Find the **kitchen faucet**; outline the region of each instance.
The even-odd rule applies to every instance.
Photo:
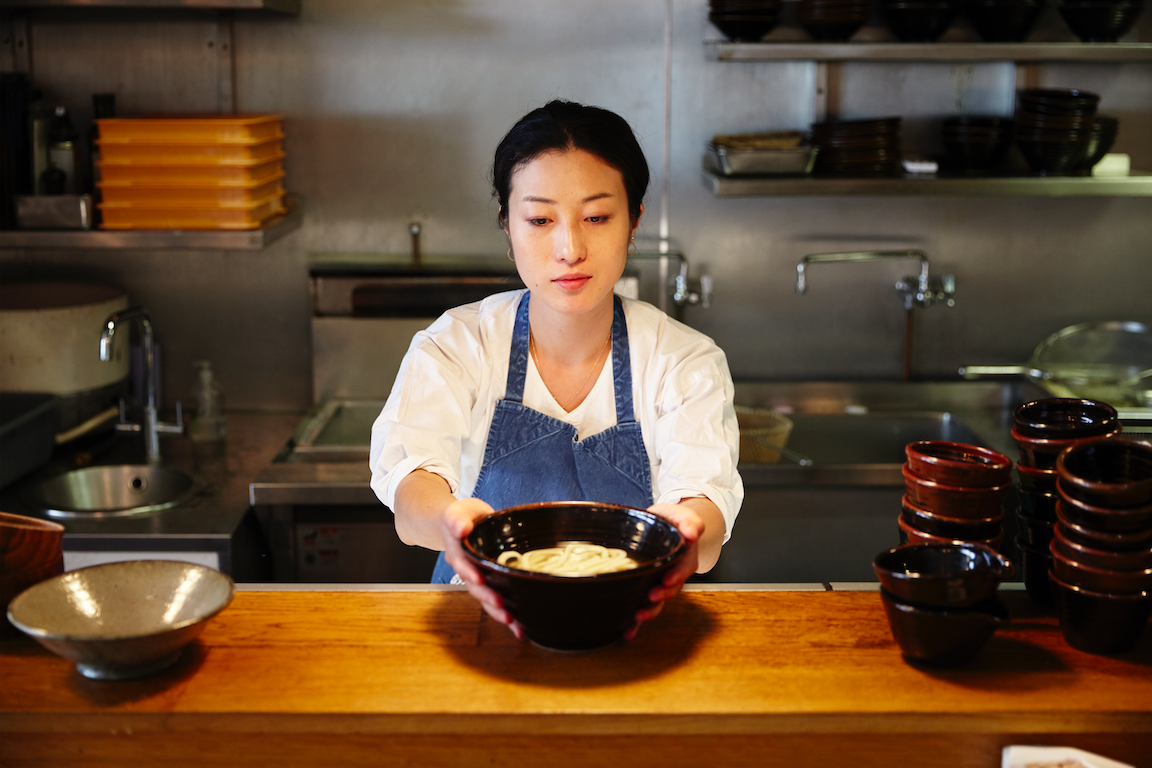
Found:
[[[701,276],[694,286],[689,276],[689,265],[686,257],[680,251],[639,251],[628,256],[629,260],[653,259],[659,261],[659,277],[661,284],[667,286],[667,293],[662,292],[659,298],[659,308],[666,313],[670,313],[669,301],[678,308],[688,305],[698,305],[704,308],[710,307],[713,296],[713,278],[708,273]],[[669,262],[673,260],[677,261],[677,270],[674,277],[669,277]]]
[[[920,261],[919,275],[907,276],[898,281],[895,286],[902,300],[906,316],[902,379],[910,381],[913,332],[913,309],[927,307],[942,301],[948,306],[954,306],[955,280],[953,275],[944,275],[935,287],[929,277],[929,266],[926,254],[918,250],[900,251],[872,251],[810,254],[803,257],[797,266],[796,292],[803,295],[807,289],[807,269],[812,264],[826,262],[858,262],[890,259],[913,258]]]
[[[143,432],[149,464],[161,461],[159,442],[159,434],[183,434],[184,428],[180,403],[177,403],[177,422],[173,424],[160,422],[157,415],[156,400],[156,375],[152,327],[149,315],[145,309],[137,307],[114,313],[105,320],[101,333],[99,350],[100,358],[104,363],[112,360],[112,345],[114,337],[121,324],[135,320],[140,326],[145,373],[144,377],[145,399],[142,423],[130,423],[125,420],[123,399],[121,402],[121,418],[115,429],[119,431]]]

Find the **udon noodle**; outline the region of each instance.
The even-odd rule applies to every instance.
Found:
[[[532,550],[524,553],[510,551],[502,552],[496,560],[499,564],[519,569],[564,576],[586,576],[632,569],[638,566],[625,550],[586,543],[569,543],[562,546]]]

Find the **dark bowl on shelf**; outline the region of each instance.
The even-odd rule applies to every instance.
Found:
[[[1033,437],[1023,434],[1015,425],[1010,430],[1012,438],[1016,443],[1020,453],[1020,461],[1017,465],[1018,469],[1021,464],[1040,469],[1055,470],[1058,455],[1063,450],[1072,446],[1120,434],[1122,426],[1118,421],[1114,430],[1098,435],[1092,435],[1080,438],[1066,438],[1062,439]]]
[[[1152,569],[1125,571],[1101,568],[1076,561],[1056,545],[1054,541],[1049,544],[1052,557],[1051,573],[1067,584],[1080,587],[1090,591],[1121,595],[1126,595],[1152,590]]]
[[[1044,7],[1044,0],[965,0],[964,7],[965,14],[980,37],[986,42],[1022,42],[1031,34]]]
[[[1068,496],[1062,483],[1059,487],[1059,506],[1068,520],[1079,525],[1101,532],[1119,533],[1138,532],[1152,528],[1152,503],[1133,507],[1107,507],[1090,505]]]
[[[1068,517],[1061,504],[1058,504],[1056,509],[1058,529],[1066,538],[1093,548],[1122,552],[1137,551],[1152,548],[1152,529],[1120,532],[1101,531],[1077,523]]]
[[[1086,157],[1081,167],[1081,171],[1090,172],[1093,167],[1100,162],[1111,149],[1118,133],[1118,118],[1097,114],[1089,138],[1087,147],[1085,151]]]
[[[974,487],[986,487],[1001,486],[1011,483],[1012,461],[1007,456],[985,447],[949,441],[929,440],[913,442],[906,445],[905,452],[909,468],[919,476],[947,485]]]
[[[904,42],[934,42],[949,28],[959,13],[961,6],[960,0],[924,0],[917,2],[884,2],[881,7],[882,15],[888,26],[898,39]]]
[[[1018,97],[1025,110],[1030,112],[1057,115],[1077,115],[1095,112],[1100,99],[1098,94],[1078,89],[1033,88],[1020,91]]]
[[[1054,599],[1049,578],[1049,573],[1051,565],[1051,554],[1048,545],[1040,546],[1032,544],[1017,537],[1016,542],[1020,557],[1024,584],[1026,592],[1031,600],[1036,604],[1045,608],[1054,608]]]
[[[1004,517],[1003,511],[996,515],[985,519],[955,518],[937,514],[916,505],[905,496],[902,501],[902,517],[906,523],[919,531],[943,538],[970,541],[976,541],[992,539],[1001,531]]]
[[[973,607],[964,609],[933,609],[914,606],[901,601],[881,588],[881,597],[892,634],[906,659],[911,662],[936,667],[954,667],[964,664],[975,656],[997,629],[1008,624],[1010,620],[1009,611],[999,597],[993,596]]]
[[[1016,144],[1032,171],[1039,176],[1067,176],[1077,174],[1086,156],[1087,141],[1065,145],[1055,148],[1047,148],[1040,142],[1022,140],[1018,136]]]
[[[1067,643],[1078,650],[1103,655],[1123,653],[1135,647],[1152,611],[1152,594],[1145,592],[1128,595],[1116,595],[1095,592],[1068,584],[1050,573],[1049,577],[1062,633]]]
[[[1118,0],[1111,2],[1104,0],[1063,0],[1057,4],[1057,9],[1068,27],[1084,43],[1113,43],[1130,31],[1144,10],[1144,0]]]
[[[592,650],[618,642],[635,622],[635,613],[649,604],[648,595],[686,550],[680,533],[669,521],[644,510],[590,502],[552,502],[507,508],[480,519],[463,543],[465,556],[480,570],[486,584],[502,597],[507,611],[524,627],[527,637],[541,647],[562,650]],[[521,570],[496,563],[500,554],[508,550],[524,552],[569,542],[584,542],[627,550],[638,563],[635,569],[588,576],[570,577]]]
[[[1052,539],[1056,545],[1069,559],[1096,567],[1113,570],[1132,571],[1152,568],[1152,547],[1145,549],[1129,551],[1112,551],[1089,546],[1068,538],[1062,526],[1057,526],[1053,531]]]
[[[987,172],[997,169],[1004,160],[1012,145],[1012,141],[1009,137],[992,141],[956,141],[945,139],[944,144],[951,167],[968,172]]]
[[[1131,438],[1113,437],[1071,447],[1057,456],[1057,470],[1062,491],[1070,498],[1088,505],[1115,507],[1132,507],[1152,504],[1152,444]]]
[[[904,545],[881,552],[874,560],[873,568],[882,587],[902,602],[923,607],[949,608],[970,607],[992,596],[1000,583],[1014,574],[1014,567],[1012,563],[989,547],[974,543]]]
[[[899,134],[902,117],[881,118],[853,120],[829,121],[814,123],[810,126],[815,138],[835,139],[883,134]]]
[[[709,21],[727,38],[733,42],[758,42],[776,27],[779,21],[778,17],[769,15],[739,14],[709,14]]]

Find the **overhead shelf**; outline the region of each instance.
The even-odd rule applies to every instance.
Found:
[[[133,249],[164,250],[168,249],[235,250],[260,250],[301,227],[302,215],[297,199],[289,195],[285,199],[286,213],[274,217],[264,227],[254,230],[123,230],[52,231],[6,230],[0,233],[0,249]]]
[[[705,185],[719,198],[752,197],[851,196],[948,196],[993,197],[1016,196],[1047,197],[1099,196],[1122,197],[1152,197],[1152,173],[1134,171],[1128,176],[1104,177],[944,177],[907,175],[902,177],[882,178],[785,177],[779,176],[745,177],[729,177],[704,170]]]
[[[143,10],[173,9],[259,11],[295,16],[300,15],[302,0],[5,0],[2,10],[29,10],[45,8],[81,8],[88,9],[97,8]]]
[[[845,61],[1000,62],[1152,62],[1152,43],[1083,43],[1077,42],[1055,43],[908,43],[874,42],[824,43],[814,42],[774,42],[740,43],[713,40],[704,42],[710,58],[719,61],[748,62],[792,61]]]

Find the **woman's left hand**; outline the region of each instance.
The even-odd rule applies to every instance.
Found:
[[[684,554],[666,574],[662,584],[652,589],[649,594],[650,605],[636,613],[636,623],[625,635],[627,639],[632,639],[638,631],[641,623],[655,618],[661,612],[664,602],[679,593],[683,585],[690,576],[697,571],[699,564],[699,544],[706,528],[704,520],[692,507],[683,502],[676,504],[657,504],[649,507],[648,511],[667,519],[675,525],[685,540],[686,550]]]

